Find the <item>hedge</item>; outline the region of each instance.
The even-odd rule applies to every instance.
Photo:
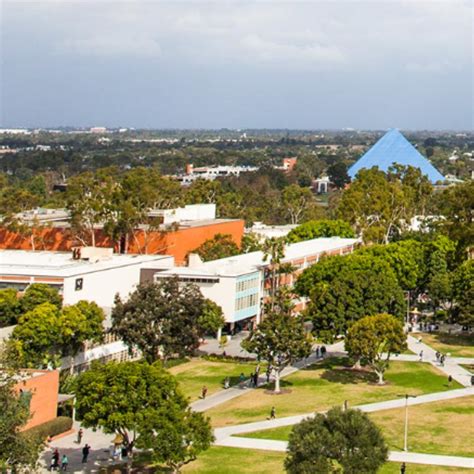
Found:
[[[44,439],[58,435],[68,431],[72,428],[73,422],[72,418],[63,416],[60,416],[47,422],[43,423],[28,430],[26,432],[30,434],[36,435]]]

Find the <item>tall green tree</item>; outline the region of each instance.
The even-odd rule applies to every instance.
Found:
[[[43,441],[40,437],[22,431],[31,416],[29,406],[18,392],[13,388],[16,382],[13,376],[2,370],[0,384],[0,470],[3,472],[31,472],[36,468]]]
[[[461,325],[474,326],[474,260],[466,260],[455,272],[453,280],[453,291],[457,304],[457,320]]]
[[[328,176],[330,180],[338,189],[342,189],[347,184],[350,182],[350,178],[347,172],[347,166],[343,161],[339,161],[329,166],[327,170]]]
[[[112,330],[131,348],[138,348],[143,354],[147,361],[153,362],[159,359],[166,359],[174,355],[184,356],[192,354],[199,345],[200,328],[198,324],[198,320],[202,313],[205,302],[204,298],[196,285],[180,285],[178,278],[165,278],[156,283],[148,283],[140,284],[130,296],[128,300],[124,302],[117,296],[112,313]]]
[[[212,238],[207,240],[190,253],[197,253],[203,261],[210,261],[237,255],[240,253],[240,249],[230,234],[222,234],[218,233]]]
[[[22,310],[24,312],[30,311],[40,304],[49,303],[60,309],[62,305],[62,298],[57,289],[46,284],[40,283],[33,283],[27,287],[20,301]]]
[[[310,356],[312,344],[305,331],[302,317],[292,314],[293,306],[290,295],[286,289],[280,289],[278,293],[272,297],[273,303],[267,303],[263,320],[250,334],[247,339],[242,342],[242,347],[249,352],[255,352],[260,360],[265,360],[271,367],[275,376],[275,385],[274,390],[277,394],[280,390],[280,380],[283,369],[297,360]]]
[[[285,470],[290,474],[311,474],[315,473],[328,474],[339,472],[346,474],[376,474],[388,457],[388,449],[379,428],[375,424],[366,414],[358,410],[352,410],[343,411],[339,408],[333,408],[326,414],[317,414],[313,417],[304,420],[294,427],[290,435],[287,454],[285,461]]]
[[[151,365],[141,362],[126,362],[120,363],[113,362],[106,364],[93,364],[91,369],[79,375],[76,382],[76,413],[83,426],[103,429],[105,433],[121,435],[128,453],[130,467],[135,446],[146,450],[151,449],[153,458],[160,462],[164,462],[178,472],[180,466],[193,459],[202,451],[208,448],[213,439],[209,421],[201,414],[191,412],[185,398],[180,391],[176,380],[159,365]]]
[[[301,187],[295,184],[293,184],[284,188],[282,194],[282,203],[284,211],[287,213],[291,224],[298,224],[306,212],[315,204],[314,200],[314,196],[310,189]]]
[[[270,279],[270,292],[271,302],[273,302],[279,285],[280,274],[282,273],[282,262],[281,262],[285,255],[285,248],[286,240],[283,238],[272,237],[267,239],[262,243],[263,260],[264,262],[269,261]]]
[[[380,385],[384,384],[384,374],[389,366],[390,359],[392,355],[400,353],[407,349],[406,336],[403,329],[403,325],[400,319],[388,314],[375,314],[377,315],[367,316],[354,323],[349,329],[345,341],[345,348],[349,355],[357,360],[362,360],[368,363],[378,376],[378,382]]]
[[[343,335],[353,323],[368,314],[387,313],[402,317],[405,311],[404,294],[399,285],[395,274],[387,262],[377,258],[363,255],[329,257],[303,271],[296,283],[295,290],[302,296],[309,296],[310,300],[305,316],[313,321],[313,330],[317,336],[331,343],[337,335]]]
[[[21,305],[19,300],[17,296],[17,291],[12,288],[8,288],[4,289],[0,289],[0,327],[8,326],[16,323],[17,319],[21,312]]]
[[[222,308],[217,304],[209,299],[205,299],[202,307],[202,311],[198,318],[197,324],[202,335],[216,335],[219,330],[224,326],[225,320]]]
[[[329,237],[354,238],[355,234],[352,228],[347,222],[340,220],[326,220],[314,220],[306,222],[291,230],[287,237],[288,242],[293,243],[318,238]]]

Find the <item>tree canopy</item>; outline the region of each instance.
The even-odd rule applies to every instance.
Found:
[[[62,297],[59,295],[58,290],[46,284],[40,283],[33,283],[28,286],[25,291],[23,296],[21,298],[21,308],[24,313],[33,309],[37,306],[44,303],[50,303],[60,309],[62,305]]]
[[[402,322],[393,316],[388,314],[377,314],[375,315],[367,316],[355,322],[349,329],[345,341],[345,348],[350,356],[357,360],[361,360],[367,363],[377,373],[379,385],[384,383],[384,373],[389,365],[390,357],[394,354],[399,354],[407,349],[406,338]]]
[[[293,304],[291,302],[291,297],[286,290],[282,288],[274,295],[272,304],[267,303],[263,320],[250,334],[247,339],[242,342],[242,347],[247,351],[256,353],[259,360],[266,360],[273,370],[275,375],[275,392],[280,392],[280,375],[284,368],[295,361],[310,356],[312,345],[305,332],[303,317],[292,315]]]
[[[96,363],[92,365],[91,369],[80,374],[76,382],[76,415],[85,427],[100,427],[107,433],[115,433],[121,436],[131,459],[135,446],[145,449],[151,449],[155,460],[162,462],[173,468],[174,472],[179,472],[179,467],[196,458],[197,454],[209,447],[213,439],[209,421],[202,414],[190,411],[186,399],[179,389],[176,380],[158,364],[152,365],[142,362],[126,362],[120,363],[113,362],[105,364]]]
[[[207,240],[190,253],[197,253],[203,261],[210,261],[237,255],[240,253],[239,248],[230,234],[222,234],[218,233],[212,238]]]
[[[287,241],[293,243],[317,238],[337,236],[343,238],[355,238],[355,233],[349,224],[342,220],[312,220],[302,224],[290,231],[287,237]]]
[[[311,474],[315,473],[328,474],[339,472],[346,474],[376,474],[381,466],[385,463],[388,457],[388,449],[379,428],[375,424],[366,414],[358,410],[351,409],[344,411],[339,408],[333,408],[326,414],[317,414],[313,417],[305,419],[294,427],[290,434],[287,455],[285,462],[285,469],[290,474]]]
[[[131,348],[138,348],[148,362],[153,362],[162,358],[166,359],[174,355],[185,356],[191,354],[199,345],[199,337],[202,331],[197,322],[205,307],[205,300],[197,286],[190,284],[180,285],[179,280],[175,277],[162,279],[157,283],[141,283],[130,296],[128,300],[124,302],[117,296],[112,313],[112,330]]]

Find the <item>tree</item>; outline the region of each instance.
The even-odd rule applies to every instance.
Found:
[[[272,237],[267,239],[262,243],[263,259],[264,263],[269,259],[270,281],[270,293],[271,301],[273,304],[273,297],[275,296],[279,283],[279,276],[281,272],[281,261],[284,257],[286,240],[283,238]]]
[[[153,362],[161,358],[166,359],[176,354],[183,357],[192,353],[199,345],[200,329],[198,325],[198,320],[202,313],[205,301],[197,286],[189,284],[180,286],[179,280],[175,277],[162,279],[157,283],[144,283],[139,285],[126,302],[122,302],[120,297],[116,297],[115,305],[112,311],[112,329],[131,349],[135,347],[141,351],[147,361]]]
[[[250,232],[251,233],[246,233],[242,236],[241,249],[241,253],[248,253],[262,250],[262,245],[259,237],[256,233]]]
[[[12,332],[11,339],[18,343],[19,354],[22,356],[22,365],[25,367],[38,368],[42,368],[49,365],[58,366],[61,353],[62,336],[61,332],[60,311],[56,305],[48,302],[37,305],[31,310],[20,316],[18,324]]]
[[[4,289],[0,289],[0,327],[8,326],[16,323],[18,317],[21,312],[21,305],[19,300],[17,296],[17,291],[12,288],[8,288]]]
[[[307,188],[303,188],[293,183],[292,185],[285,187],[282,194],[282,203],[286,212],[290,219],[291,224],[298,224],[306,210],[307,212],[313,203],[314,205],[314,197],[311,191]]]
[[[62,305],[62,299],[57,290],[49,285],[41,283],[33,283],[26,288],[25,292],[20,301],[22,310],[24,312],[32,311],[35,307],[44,303],[49,303],[60,309]]]
[[[103,310],[94,302],[90,302],[82,300],[74,305],[63,308],[60,315],[61,333],[61,351],[63,356],[69,356],[72,358],[82,349],[85,341],[96,342],[101,342],[103,339],[103,324],[105,317]],[[74,367],[71,361],[71,370]]]
[[[208,449],[214,439],[209,421],[202,413],[195,412],[188,408],[184,410],[180,407],[176,408],[165,417],[160,413],[151,414],[144,422],[140,437],[137,442],[137,446],[152,450],[152,461],[165,464],[174,473],[179,473],[182,466],[196,460],[198,454]]]
[[[366,414],[358,410],[349,410],[343,411],[339,408],[332,408],[326,415],[317,413],[314,417],[305,419],[293,428],[289,438],[287,456],[285,460],[285,470],[291,474],[311,474],[315,473],[326,474],[341,472],[345,474],[375,474],[388,458],[388,449],[379,428],[375,424]]]
[[[396,275],[387,262],[379,258],[354,254],[356,255],[326,257],[318,263],[304,270],[297,280],[295,287],[296,292],[302,296],[309,296],[310,300],[305,316],[313,321],[313,332],[319,337],[328,342],[332,342],[337,335],[343,335],[353,323],[368,314],[387,313],[402,317],[405,311],[404,294],[397,281]]]
[[[15,381],[14,377],[2,370],[0,385],[0,469],[3,472],[16,472],[29,471],[29,468],[35,469],[41,449],[43,440],[39,437],[21,431],[29,420],[30,416],[29,406],[22,397],[23,396],[14,390]]]
[[[367,316],[354,323],[349,329],[345,341],[345,348],[350,356],[358,360],[366,361],[369,365],[377,374],[379,384],[384,384],[384,373],[389,365],[390,357],[394,354],[399,354],[407,349],[406,338],[402,322],[390,314],[375,314],[377,315]]]
[[[247,339],[242,342],[242,347],[249,352],[255,352],[260,360],[266,360],[272,368],[275,375],[275,392],[280,393],[280,377],[283,369],[297,360],[310,356],[312,345],[305,332],[302,317],[292,315],[293,306],[291,302],[291,297],[286,289],[281,289],[271,298],[275,301],[266,305],[264,319],[250,334]]]
[[[292,230],[290,232],[287,236],[287,241],[293,243],[317,238],[337,236],[343,238],[354,238],[355,234],[352,228],[347,222],[340,220],[313,220],[304,223]]]
[[[207,240],[197,248],[189,253],[197,253],[203,261],[210,261],[237,255],[240,253],[239,247],[234,241],[230,234],[222,234],[218,233],[212,238]]]
[[[83,426],[103,429],[105,433],[115,433],[121,436],[128,453],[130,467],[135,446],[145,449],[152,449],[154,458],[160,461],[164,461],[178,472],[179,466],[194,458],[201,451],[208,448],[213,439],[209,421],[201,415],[190,412],[187,402],[179,389],[176,379],[158,364],[152,365],[142,362],[126,362],[120,363],[113,362],[105,364],[95,363],[89,370],[79,375],[76,382],[76,413]]]
[[[453,290],[457,304],[457,320],[459,324],[470,326],[474,325],[474,260],[466,260],[456,271],[453,280]]]
[[[347,172],[347,167],[345,163],[341,161],[338,161],[328,167],[327,171],[329,179],[338,189],[344,188],[346,184],[350,183],[350,178]]]
[[[219,330],[223,327],[225,323],[225,319],[223,313],[222,308],[214,302],[205,298],[202,309],[202,313],[199,315],[197,323],[200,329],[201,335],[211,334],[216,335]]]

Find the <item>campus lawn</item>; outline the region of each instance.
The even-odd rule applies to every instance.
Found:
[[[474,396],[409,407],[409,433],[408,442],[409,450],[424,453],[470,457],[474,457],[474,445],[472,441],[474,437]],[[403,451],[404,417],[405,409],[393,409],[370,414],[370,416],[382,430],[390,450]]]
[[[465,397],[457,399],[414,406],[409,407],[409,450],[422,453],[470,457],[474,457],[474,448],[471,442],[465,441],[474,439],[474,397]],[[390,450],[397,451],[403,451],[404,421],[404,408],[391,409],[369,414],[372,420],[381,428]],[[293,426],[287,426],[250,433],[241,436],[252,438],[278,440],[287,441]]]
[[[249,362],[216,362],[203,359],[194,359],[190,361],[176,366],[169,369],[170,373],[176,376],[184,394],[189,397],[191,401],[197,400],[201,395],[201,390],[204,385],[208,388],[208,395],[223,389],[223,382],[226,377],[230,377],[230,382],[231,386],[239,383],[239,377],[242,372],[247,378],[255,369],[257,363]]]
[[[412,362],[393,362],[386,374],[387,384],[382,386],[376,384],[376,378],[373,373],[351,370],[344,366],[348,359],[332,358],[294,373],[282,380],[282,389],[291,389],[291,392],[278,395],[269,394],[264,386],[207,411],[214,426],[225,426],[263,420],[268,417],[271,407],[275,405],[277,417],[281,417],[326,410],[334,406],[341,405],[347,399],[349,406],[399,398],[406,393],[414,395],[449,390],[446,377],[434,367],[426,363]],[[453,383],[451,388],[461,388],[459,384]]]
[[[422,338],[423,342],[430,346],[434,349],[444,354],[449,353],[454,357],[474,357],[474,334],[456,334],[456,335],[444,333],[423,333]]]
[[[279,452],[223,447],[211,447],[209,450],[199,456],[197,460],[181,469],[183,473],[216,474],[281,474],[285,473],[283,465],[286,454],[283,452]],[[411,464],[407,464],[407,474],[430,474],[467,473],[472,471],[468,469],[450,468],[434,466]],[[396,463],[388,462],[380,469],[379,474],[399,474],[400,470],[400,464]]]

